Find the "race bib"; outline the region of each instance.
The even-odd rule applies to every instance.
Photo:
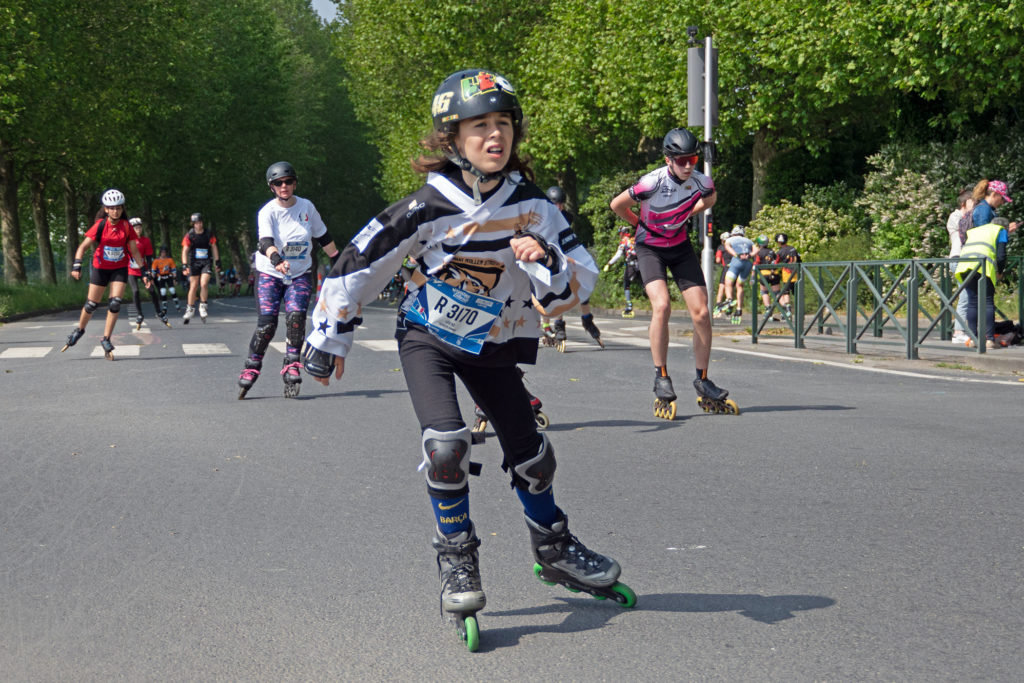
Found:
[[[104,246],[103,251],[103,257],[105,261],[116,262],[122,260],[124,257],[124,247]]]
[[[205,260],[209,258],[209,249],[205,248],[195,248],[194,253],[193,260]]]
[[[306,258],[309,252],[310,242],[289,242],[283,246],[283,257],[288,260],[302,260]]]
[[[479,354],[494,322],[504,306],[503,302],[455,288],[435,278],[431,278],[425,285],[420,288],[406,315],[406,319],[424,326],[442,341],[475,355]]]

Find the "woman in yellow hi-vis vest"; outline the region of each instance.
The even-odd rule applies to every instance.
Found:
[[[985,258],[985,263],[981,271],[987,279],[984,314],[986,325],[985,337],[988,341],[989,348],[994,348],[994,328],[995,320],[994,293],[996,280],[1001,277],[1006,263],[1009,220],[997,217],[992,219],[991,223],[974,227],[967,231],[967,237],[960,254],[961,260],[955,272],[957,280],[966,281],[967,301],[967,319],[968,327],[972,334],[979,338],[979,313],[978,288],[980,277],[977,269],[977,258]],[[968,339],[968,345],[972,344],[972,340]]]

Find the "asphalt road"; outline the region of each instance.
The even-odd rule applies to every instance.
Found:
[[[342,382],[324,388],[307,379],[297,400],[282,398],[279,348],[270,351],[263,376],[243,402],[235,384],[256,319],[250,300],[213,301],[210,322],[130,333],[128,320],[120,321],[115,363],[96,357],[100,317],[77,346],[59,353],[76,313],[47,316],[0,326],[0,676],[5,680],[649,680],[1019,680],[1024,663],[1021,387],[817,364],[733,349],[718,339],[710,376],[739,402],[740,417],[705,415],[693,404],[691,348],[681,339],[669,352],[680,408],[674,423],[652,417],[652,369],[642,321],[598,318],[609,348],[595,347],[572,317],[566,354],[545,348],[525,379],[552,422],[548,432],[559,456],[556,497],[582,541],[619,560],[640,602],[630,610],[539,583],[532,575],[527,532],[493,437],[473,452],[485,469],[471,484],[488,606],[480,615],[481,651],[470,654],[440,620],[429,508],[419,464],[419,433],[392,345],[393,309],[369,308]]]

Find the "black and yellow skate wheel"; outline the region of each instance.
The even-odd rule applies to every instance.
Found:
[[[537,425],[539,429],[546,429],[550,424],[549,420],[545,413],[538,411],[535,415],[535,420]]]
[[[654,411],[654,416],[668,420],[674,420],[677,410],[676,401],[667,402],[660,399],[655,399],[653,413]]]
[[[726,399],[724,403],[725,407],[725,413],[733,415],[740,415],[740,410],[737,403],[731,399]]]
[[[486,429],[488,423],[487,419],[477,418],[471,430],[473,432],[484,432]]]
[[[566,340],[560,340],[556,342],[556,350],[561,353],[564,353],[566,349]]]

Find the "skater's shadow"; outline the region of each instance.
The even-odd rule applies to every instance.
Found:
[[[361,398],[374,399],[383,397],[392,394],[408,394],[408,389],[363,389],[351,391],[340,391],[328,393],[318,393],[298,396],[293,400],[312,400],[322,398],[334,397],[343,398]],[[264,398],[280,398],[280,396],[267,396]]]
[[[839,411],[854,410],[855,408],[851,406],[835,405],[762,405],[764,406],[741,407],[741,413],[762,413],[785,412],[822,411]]]
[[[619,419],[597,420],[585,422],[555,423],[548,426],[545,430],[550,432],[575,431],[589,427],[602,428],[612,428],[633,427],[644,432],[659,431],[683,424],[694,415],[681,415],[677,413],[675,419],[671,421],[662,419],[652,420],[627,420]]]
[[[483,613],[483,618],[517,617],[563,613],[567,617],[559,624],[493,628],[493,622],[486,623],[482,629],[487,635],[481,640],[483,649],[495,649],[517,645],[522,637],[538,633],[556,633],[563,634],[583,632],[603,627],[609,620],[618,615],[626,617],[632,612],[709,613],[735,612],[739,615],[767,625],[774,625],[797,616],[798,612],[831,607],[837,602],[829,597],[810,595],[787,595],[765,596],[753,594],[703,594],[670,593],[666,594],[640,594],[635,608],[625,609],[605,601],[597,601],[592,598],[573,598],[559,597],[557,603],[516,610],[490,611]]]

